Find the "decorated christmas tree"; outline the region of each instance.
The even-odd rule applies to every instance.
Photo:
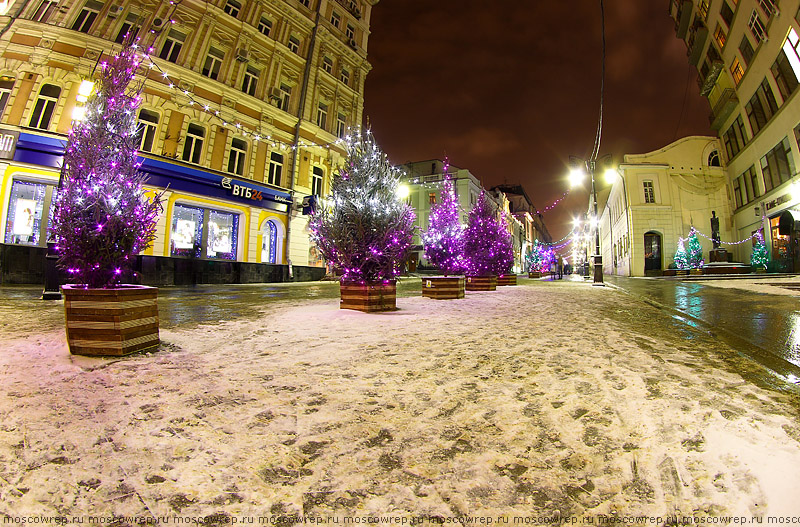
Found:
[[[137,254],[147,248],[154,238],[157,217],[161,210],[161,193],[148,200],[142,187],[146,177],[139,171],[136,111],[140,103],[139,88],[129,88],[140,62],[135,47],[129,44],[108,63],[103,63],[97,90],[86,102],[86,119],[75,124],[68,137],[62,172],[62,185],[58,192],[51,229],[59,256],[58,265],[69,272],[75,282],[91,288],[114,287],[127,277]]]
[[[681,237],[679,239],[676,252],[674,256],[674,263],[678,269],[688,269],[689,267],[687,259],[687,253],[685,247],[684,241]]]
[[[768,257],[767,248],[764,241],[763,235],[761,230],[756,232],[755,241],[751,255],[751,266],[756,269],[767,269]]]
[[[425,251],[425,257],[429,263],[441,270],[445,276],[463,273],[465,264],[463,253],[464,241],[464,228],[459,219],[459,208],[451,180],[447,174],[447,164],[445,164],[445,175],[441,193],[441,202],[431,207],[428,230],[421,235]]]
[[[689,268],[698,269],[704,266],[704,262],[702,248],[695,230],[692,226],[687,241],[686,250],[687,256],[686,260]]]
[[[464,234],[464,253],[466,261],[466,273],[471,276],[480,276],[497,275],[509,272],[513,263],[513,247],[511,237],[505,225],[498,220],[494,209],[482,190],[477,202],[468,215],[468,224]]]
[[[529,270],[532,271],[537,272],[541,271],[542,258],[542,254],[543,246],[539,240],[535,240],[533,245],[528,251],[526,258]]]
[[[342,280],[346,282],[370,282],[394,279],[401,271],[410,249],[413,236],[415,215],[411,207],[400,201],[396,192],[399,182],[399,172],[390,165],[386,156],[374,141],[370,132],[354,134],[346,139],[347,161],[333,175],[331,195],[327,197],[328,205],[320,208],[312,217],[310,222],[311,238],[324,258],[342,273]]]

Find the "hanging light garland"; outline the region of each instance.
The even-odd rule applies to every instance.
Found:
[[[551,204],[547,206],[541,210],[537,209],[536,212],[538,214],[542,214],[548,212],[552,210],[562,201],[568,196],[571,190],[568,188],[562,195],[561,197],[557,199]]]
[[[720,241],[719,244],[724,245],[737,246],[750,241],[758,236],[761,231],[763,231],[763,225],[752,235],[742,240],[734,242],[724,242]],[[713,238],[709,237],[693,227],[693,232],[698,235],[710,241],[714,242]],[[680,237],[680,241],[681,240],[685,242],[689,239]]]

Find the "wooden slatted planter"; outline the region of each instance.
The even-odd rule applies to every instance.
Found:
[[[530,278],[541,278],[541,273],[537,271],[529,271],[528,276]]]
[[[517,274],[509,274],[507,275],[499,275],[497,278],[497,286],[517,286]]]
[[[155,347],[160,344],[157,299],[158,288],[135,285],[127,285],[111,289],[86,289],[72,285],[63,285],[62,290],[64,297],[66,329],[68,343],[71,354],[97,356],[121,356]]]
[[[422,279],[422,296],[434,299],[459,299],[465,297],[465,276],[453,276],[449,277],[439,276],[434,277],[427,277]]]
[[[466,291],[492,291],[496,290],[497,282],[497,275],[492,275],[490,276],[478,276],[466,277]]]
[[[364,312],[371,312],[392,311],[397,309],[396,304],[396,281],[390,280],[391,281],[366,283],[350,282],[340,282],[340,309],[349,309],[358,310]]]

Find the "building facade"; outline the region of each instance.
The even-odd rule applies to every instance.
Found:
[[[171,3],[33,0],[6,3],[0,27],[0,197],[4,247],[42,249],[47,242],[47,226],[54,201],[67,134],[71,129],[81,83],[92,78],[99,62],[112,56],[130,34],[147,53],[138,79],[142,84],[142,103],[138,111],[141,162],[151,190],[166,190],[165,210],[159,219],[156,240],[145,256],[200,262],[267,264],[297,270],[319,268],[306,276],[324,273],[323,264],[308,240],[309,197],[327,194],[333,170],[343,162],[346,150],[338,140],[362,122],[365,78],[372,66],[365,59],[371,10],[378,0],[225,0]]]
[[[719,218],[719,233],[722,242],[731,242],[734,234],[733,221],[728,193],[728,179],[720,159],[721,144],[716,137],[694,136],[680,139],[661,149],[646,154],[626,155],[617,170],[618,177],[609,186],[598,193],[600,241],[604,273],[628,276],[661,275],[673,262],[679,239],[687,238],[692,228],[696,229],[707,262],[712,248],[711,217]],[[594,237],[590,237],[591,252],[594,253]]]
[[[441,160],[427,160],[405,164],[400,167],[405,173],[402,183],[408,186],[409,193],[408,200],[416,215],[416,229],[408,269],[413,272],[418,268],[425,270],[431,269],[424,257],[424,248],[419,234],[428,228],[431,206],[441,202],[442,185],[445,174],[445,162]],[[525,254],[535,239],[545,239],[541,233],[548,233],[543,220],[532,213],[533,207],[521,186],[516,186],[512,189],[497,186],[486,192],[485,196],[493,205],[499,216],[504,215],[512,238],[514,254],[514,272],[521,272],[525,271]],[[461,223],[466,225],[469,212],[477,202],[480,193],[485,190],[478,179],[469,170],[447,165],[447,174],[451,179],[459,206]]]
[[[698,68],[701,94],[707,97],[712,110],[709,118],[712,128],[717,131],[722,144],[734,225],[732,236],[736,241],[745,240],[763,227],[773,270],[800,272],[800,215],[797,198],[791,191],[797,178],[796,161],[800,155],[800,99],[797,94],[800,81],[800,0],[669,0],[669,11],[674,21],[677,36],[686,42],[690,64]],[[734,248],[735,259],[748,263],[751,245],[744,243]]]

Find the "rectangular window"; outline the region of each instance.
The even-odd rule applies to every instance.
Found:
[[[311,9],[310,8],[310,0],[300,0],[300,3],[307,8]]]
[[[436,193],[434,192],[430,192],[429,195],[429,204],[433,205],[436,204],[437,200],[436,199]]]
[[[237,18],[241,10],[241,5],[238,1],[234,0],[227,0],[223,10],[225,13],[235,18]]]
[[[355,29],[352,25],[348,24],[347,24],[345,32],[348,39],[351,40],[355,39]]]
[[[800,39],[796,31],[792,28],[790,30],[786,40],[783,45],[782,49],[783,55],[779,55],[779,61],[784,55],[794,75],[794,79],[786,70],[785,76],[788,80],[788,84],[796,84],[800,79]]]
[[[742,193],[742,177],[740,176],[733,181],[733,190],[735,202],[735,208],[737,209],[742,207],[744,203]]]
[[[131,13],[127,17],[126,21],[122,25],[115,39],[116,43],[120,44],[124,43],[127,38],[129,42],[134,42],[141,28],[140,23],[141,19],[139,15]]]
[[[322,67],[324,71],[330,74],[332,74],[333,70],[333,62],[331,58],[326,56],[324,57],[323,58]]]
[[[231,213],[213,210],[208,210],[208,229],[206,249],[206,256],[211,259],[236,260],[236,242],[238,227],[238,215]]]
[[[761,168],[764,179],[766,191],[768,192],[785,182],[790,180],[794,172],[794,165],[793,158],[787,137],[763,157],[761,159]]]
[[[346,118],[344,114],[339,113],[337,116],[336,135],[340,138],[344,138],[346,131]]]
[[[145,152],[152,152],[154,144],[159,117],[157,113],[144,109],[140,109],[138,116],[138,128],[137,133],[139,137],[139,150]]]
[[[210,78],[214,80],[218,80],[219,73],[224,59],[224,53],[215,47],[210,47],[202,71],[202,75]]]
[[[761,196],[761,188],[759,182],[758,172],[756,170],[754,166],[751,166],[745,174],[749,179],[749,183],[748,188],[752,190],[753,199],[755,200]]]
[[[189,124],[185,141],[183,153],[182,157],[183,161],[189,162],[200,165],[205,133],[205,129],[203,127],[196,124]]]
[[[242,87],[242,91],[248,94],[248,95],[255,96],[258,81],[260,72],[256,69],[248,65],[245,72]]]
[[[34,107],[29,124],[30,127],[44,129],[48,129],[60,95],[61,89],[57,86],[45,83],[42,87]]]
[[[14,80],[9,80],[7,81],[0,81],[0,119],[2,118],[4,111],[6,107],[12,91],[14,84]]]
[[[726,41],[727,36],[723,27],[719,24],[717,24],[714,35],[715,40],[718,46],[721,50],[724,48]]]
[[[340,27],[341,21],[341,16],[336,11],[332,11],[331,17],[330,21],[333,26],[338,29]]]
[[[739,58],[734,58],[733,62],[730,68],[731,69],[731,73],[735,83],[737,86],[743,77],[744,71],[738,59]]]
[[[747,35],[743,35],[742,41],[739,46],[739,50],[746,65],[750,64],[754,55],[754,50],[751,44]]]
[[[698,9],[700,15],[703,20],[707,20],[709,8],[707,0],[701,0]]]
[[[349,86],[350,78],[350,74],[348,70],[344,68],[342,68],[340,75],[340,81],[344,84]]]
[[[272,28],[272,21],[265,17],[261,17],[258,26],[258,31],[269,38]]]
[[[170,30],[165,40],[159,55],[160,58],[177,64],[178,57],[186,37],[181,33],[175,30]]]
[[[312,173],[312,194],[316,196],[322,196],[323,170],[319,167],[314,167]]]
[[[785,50],[781,50],[771,68],[772,73],[784,103],[788,98],[795,91],[798,85],[798,79],[787,57]]]
[[[290,36],[289,40],[287,45],[291,52],[298,54],[299,54],[300,42],[298,38],[294,36]]]
[[[47,23],[54,12],[56,12],[58,4],[58,0],[42,0],[34,14],[31,20],[42,23]]]
[[[284,159],[283,155],[273,151],[270,156],[270,160],[268,172],[268,178],[267,183],[276,186],[281,186],[281,181]]]
[[[720,15],[723,20],[730,29],[734,13],[732,9],[725,0],[723,2],[720,11]]]
[[[93,0],[89,0],[82,9],[72,26],[71,29],[85,33],[89,32],[93,23],[97,17],[100,11],[103,7],[102,3]]]
[[[747,142],[747,136],[744,128],[742,116],[738,114],[737,118],[723,135],[723,141],[725,145],[727,156],[729,161],[738,154]]]
[[[772,117],[777,110],[778,106],[771,88],[766,79],[764,79],[746,106],[747,115],[754,135],[760,131]]]
[[[170,240],[170,251],[172,256],[202,257],[202,235],[204,219],[204,209],[176,204],[173,210],[172,226]]]
[[[325,104],[320,102],[318,106],[317,119],[317,126],[323,129],[326,129],[327,122],[327,118],[328,106]]]
[[[42,238],[42,217],[46,199],[47,185],[15,180],[12,184],[7,216],[7,220],[4,241],[8,244],[39,245]]]
[[[655,203],[654,185],[653,181],[643,181],[644,199],[645,203]]]
[[[758,14],[755,9],[752,12],[748,25],[752,33],[755,38],[757,43],[760,44],[766,37],[766,32],[765,27],[763,22]]]
[[[247,143],[243,140],[234,138],[232,140],[228,165],[228,172],[242,176],[244,175],[247,149]]]
[[[291,95],[292,88],[285,84],[280,84],[280,91],[279,108],[284,111],[288,112]]]
[[[758,0],[758,2],[764,12],[767,16],[768,20],[775,12],[775,4],[774,0]]]

